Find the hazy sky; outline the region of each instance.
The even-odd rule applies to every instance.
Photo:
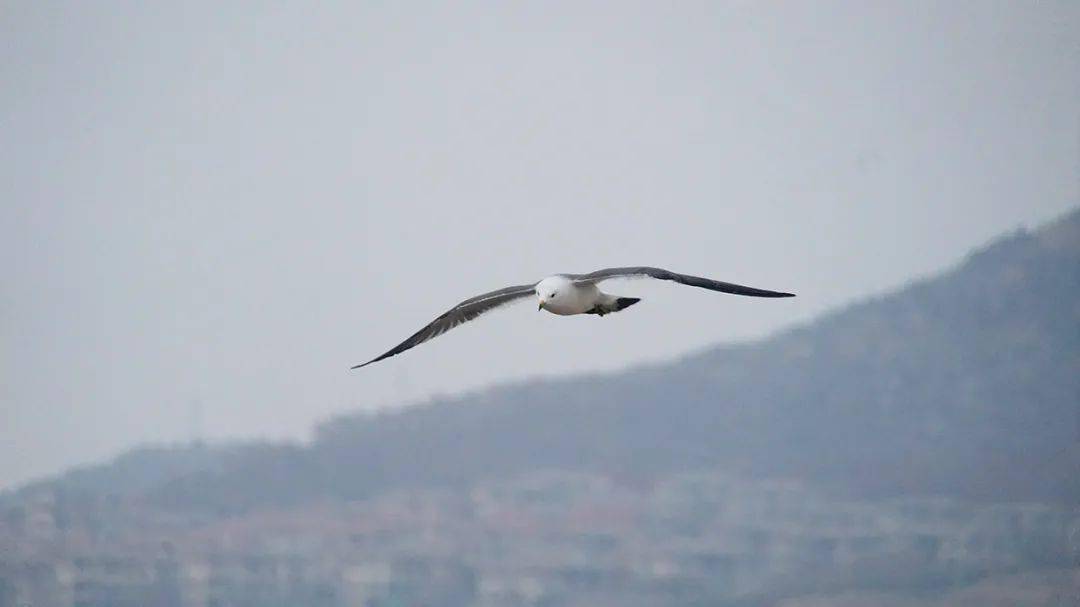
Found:
[[[114,453],[137,443],[225,437],[304,437],[315,422],[349,409],[383,407],[514,380],[664,360],[725,340],[753,338],[944,267],[999,232],[1046,221],[1080,201],[1080,2],[916,2],[480,3],[450,7],[415,3],[288,3],[6,2],[0,9],[0,256],[0,487]],[[612,284],[612,291],[645,298],[624,315],[559,318],[523,305],[502,310],[391,360],[352,373],[346,369],[386,350],[462,298],[551,273],[644,263],[800,294],[795,300],[754,300],[647,282]]]

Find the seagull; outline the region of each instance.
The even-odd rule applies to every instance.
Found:
[[[555,274],[536,283],[512,286],[482,294],[462,301],[395,347],[370,361],[350,367],[357,369],[399,354],[436,337],[495,308],[535,295],[538,300],[538,311],[543,310],[558,315],[594,314],[599,317],[623,310],[639,302],[639,298],[612,295],[600,291],[597,285],[605,280],[621,278],[653,278],[725,293],[754,297],[777,298],[794,297],[792,293],[772,291],[678,273],[656,267],[639,266],[604,269],[585,274]]]

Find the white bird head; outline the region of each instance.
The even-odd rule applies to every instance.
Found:
[[[535,291],[539,301],[539,305],[538,310],[542,310],[550,302],[558,303],[561,291],[563,297],[566,297],[572,287],[572,283],[567,277],[555,275],[544,279],[536,284]]]

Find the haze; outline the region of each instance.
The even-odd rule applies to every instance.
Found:
[[[868,3],[548,3],[452,7],[414,3],[313,5],[24,2],[1,8],[0,252],[6,261],[0,296],[0,488],[147,442],[233,437],[304,437],[312,424],[345,409],[389,407],[502,382],[660,361],[723,341],[751,339],[945,267],[1001,230],[1047,221],[1079,201],[1080,5],[1074,2]],[[643,263],[798,294],[795,300],[763,301],[645,282],[612,285],[610,291],[644,298],[624,315],[557,318],[525,305],[502,310],[402,355],[354,373],[347,368],[383,352],[457,302],[476,293],[561,272]]]

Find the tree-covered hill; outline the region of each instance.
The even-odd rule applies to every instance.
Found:
[[[1010,233],[976,252],[950,271],[846,308],[758,343],[717,347],[671,363],[613,373],[518,384],[384,414],[352,414],[327,421],[308,445],[265,445],[136,452],[112,464],[59,478],[58,485],[94,492],[135,493],[163,508],[223,512],[327,498],[359,498],[401,487],[459,485],[546,468],[585,469],[604,472],[629,482],[647,482],[666,473],[697,468],[730,468],[752,476],[797,477],[859,496],[935,494],[990,501],[1038,500],[1080,505],[1080,210],[1037,231]]]

